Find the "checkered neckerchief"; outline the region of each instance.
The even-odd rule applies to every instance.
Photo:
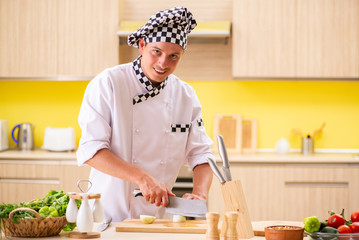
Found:
[[[148,92],[134,97],[133,100],[133,105],[144,101],[159,94],[162,89],[166,86],[168,77],[163,81],[161,82],[159,86],[155,87],[152,84],[146,76],[142,70],[140,62],[141,56],[140,56],[135,60],[133,62],[133,68],[135,72],[138,79]]]

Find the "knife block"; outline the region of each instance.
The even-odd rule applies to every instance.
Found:
[[[240,180],[234,180],[221,184],[221,190],[225,205],[225,212],[237,212],[238,214],[237,226],[237,230],[239,238],[247,239],[254,237],[254,233],[248,210],[247,205],[242,186]],[[223,217],[222,229],[228,229],[227,223]],[[221,236],[226,237],[226,232],[221,230]]]

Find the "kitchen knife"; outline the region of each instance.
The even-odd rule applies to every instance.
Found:
[[[101,232],[107,229],[111,223],[112,222],[112,218],[111,217],[109,218],[105,218],[103,222],[99,225],[97,229],[99,233],[100,232]]]
[[[213,159],[209,158],[208,157],[208,162],[215,176],[219,179],[220,183],[222,183],[226,182],[218,167]]]
[[[207,212],[207,209],[206,202],[202,200],[197,200],[182,198],[178,197],[168,196],[169,200],[169,204],[166,208],[166,213],[172,214],[175,215],[180,215],[190,217],[205,217]],[[143,196],[141,191],[139,190],[135,190],[134,189],[133,194],[135,197],[139,196]]]
[[[223,162],[223,166],[222,169],[226,179],[226,181],[231,181],[232,179],[229,166],[229,162],[225,145],[223,138],[221,135],[217,135],[218,145],[219,153],[221,158]]]

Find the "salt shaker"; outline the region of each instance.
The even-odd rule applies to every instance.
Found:
[[[97,199],[95,199],[95,203],[94,203],[92,212],[93,214],[93,221],[96,222],[102,222],[102,221],[104,217],[104,211],[103,207],[99,198]]]
[[[207,227],[206,236],[206,240],[218,240],[220,239],[220,235],[218,229],[219,213],[212,212],[208,212],[206,215],[208,228]]]
[[[71,223],[75,223],[77,219],[78,210],[77,205],[75,199],[71,198],[70,197],[69,202],[66,211],[66,217],[67,221]],[[69,193],[69,195],[73,194],[75,193]]]
[[[77,216],[77,221],[76,221],[79,232],[91,232],[93,228],[93,215],[91,209],[89,205],[88,199],[88,195],[87,193],[83,193],[81,194],[82,198],[82,202],[79,210]]]

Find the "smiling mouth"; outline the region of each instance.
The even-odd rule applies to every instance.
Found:
[[[155,71],[160,74],[163,74],[167,71],[162,71],[158,69],[154,68]]]

